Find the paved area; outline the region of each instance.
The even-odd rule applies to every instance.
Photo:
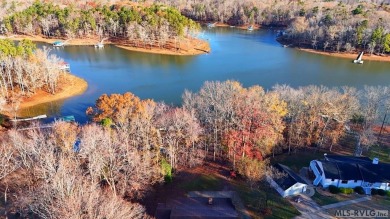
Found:
[[[306,190],[304,194],[310,197],[312,197],[315,193],[315,188],[311,186],[307,186]]]
[[[239,218],[248,219],[252,218],[247,214],[247,213],[244,205],[238,195],[235,191],[190,191],[187,196],[190,197],[204,197],[209,198],[207,197],[218,198],[230,198],[236,209],[240,215],[241,217]]]
[[[357,198],[359,199],[349,200],[345,201],[336,203],[323,206],[321,208],[325,210],[333,208],[341,207],[342,206],[349,205],[362,202],[371,200],[371,197],[369,196],[365,196],[367,197]]]
[[[371,197],[369,196],[364,197],[352,200],[349,200],[332,204],[323,206],[320,206],[308,196],[306,195],[301,195],[303,201],[299,203],[297,203],[292,200],[290,200],[291,204],[293,204],[297,210],[301,212],[302,215],[295,217],[297,219],[304,219],[308,218],[313,219],[324,219],[335,218],[334,216],[330,215],[329,214],[326,210],[339,207],[358,203],[371,200]]]
[[[300,216],[296,216],[295,219],[328,219],[335,218],[326,212],[322,210],[320,206],[308,196],[306,195],[301,195],[301,196],[303,200],[299,203],[290,200],[291,204],[302,214]]]

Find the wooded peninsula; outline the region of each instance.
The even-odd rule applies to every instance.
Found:
[[[105,40],[105,43],[112,43],[131,50],[152,51],[159,51],[159,53],[163,53],[183,55],[191,55],[209,52],[209,47],[207,42],[196,39],[196,35],[200,28],[200,25],[184,16],[176,9],[171,7],[155,4],[149,6],[136,4],[117,4],[109,6],[105,5],[99,6],[92,4],[88,7],[79,9],[73,5],[69,5],[62,7],[56,4],[50,3],[36,2],[23,10],[11,13],[3,17],[1,21],[1,29],[0,33],[8,35],[16,34],[18,38],[27,38],[33,40],[48,42],[52,42],[58,39],[67,39],[66,43],[72,45],[93,45]]]

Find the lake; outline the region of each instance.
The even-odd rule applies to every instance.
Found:
[[[96,49],[92,46],[68,46],[58,49],[53,48],[52,52],[70,63],[72,73],[86,80],[89,86],[86,92],[80,96],[32,107],[22,111],[20,115],[29,116],[44,114],[52,116],[67,115],[74,115],[79,123],[87,122],[85,111],[88,106],[93,106],[97,98],[103,94],[131,92],[143,99],[148,98],[176,105],[181,104],[181,95],[185,89],[197,91],[205,81],[226,80],[236,80],[242,83],[245,87],[257,84],[267,89],[271,89],[274,84],[287,84],[294,87],[310,85],[341,86],[347,85],[361,88],[365,85],[390,85],[390,63],[371,61],[365,61],[363,65],[353,64],[351,60],[308,53],[291,48],[284,48],[276,40],[276,33],[271,30],[262,30],[250,32],[233,28],[214,28],[205,30],[202,38],[207,39],[211,46],[211,53],[197,56],[176,56],[152,54],[128,51],[112,46],[107,46],[103,49]],[[45,44],[39,44],[40,48]]]

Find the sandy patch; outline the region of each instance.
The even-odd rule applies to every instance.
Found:
[[[23,109],[29,107],[40,104],[60,100],[79,95],[85,92],[88,86],[87,82],[85,80],[75,76],[68,73],[64,73],[61,77],[58,83],[61,84],[56,94],[52,94],[42,90],[37,91],[35,94],[30,97],[23,99],[20,105],[19,109]]]
[[[225,23],[222,23],[219,22],[215,23],[215,26],[218,27],[228,27],[237,28],[239,29],[248,30],[249,26],[252,26],[250,25],[246,25],[236,26],[232,26]],[[256,24],[254,25],[252,25],[253,29],[253,30],[257,30],[261,28],[261,26]]]
[[[116,46],[120,48],[132,51],[133,51],[158,54],[173,55],[183,55],[181,56],[190,55],[198,55],[208,53],[210,52],[210,46],[208,42],[201,40],[193,38],[192,39],[188,39],[180,43],[180,49],[178,50],[173,46],[174,44],[173,42],[169,43],[169,45],[163,48],[155,47],[149,48],[151,47],[147,45],[144,47],[135,47],[131,45],[133,44],[124,44],[126,43],[118,44],[113,44]]]
[[[311,49],[307,49],[299,48],[299,50],[312,53],[330,56],[337,57],[354,60],[357,56],[359,54],[355,53],[344,53],[326,52]],[[363,56],[363,61],[366,60],[377,61],[390,62],[390,56],[382,56],[365,54]]]
[[[181,42],[180,46],[180,50],[176,50],[173,46],[173,42],[169,43],[168,44],[167,48],[161,48],[155,46],[151,48],[147,44],[146,48],[142,47],[136,47],[132,44],[126,40],[114,39],[110,39],[104,40],[104,45],[112,44],[121,48],[132,51],[160,54],[175,55],[196,55],[208,53],[210,52],[210,47],[207,41],[192,38],[187,38]],[[42,42],[46,43],[51,44],[57,41],[66,41],[66,45],[85,46],[92,46],[96,45],[100,41],[98,37],[93,38],[77,39],[70,39],[70,40],[54,38],[47,38],[40,36],[36,36],[16,35],[9,39],[16,40],[28,39],[37,42]]]

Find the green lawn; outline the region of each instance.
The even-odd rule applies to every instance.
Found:
[[[189,191],[210,191],[214,190],[215,191],[223,189],[221,188],[222,182],[220,178],[213,175],[200,175],[200,176],[191,181],[186,182],[180,185],[181,188],[188,192]]]
[[[247,210],[251,213],[252,218],[292,218],[301,214],[285,199],[280,196],[274,189],[269,187],[267,183],[261,183],[259,189],[252,190],[243,182],[238,182],[234,186]],[[262,211],[267,208],[271,209],[272,214],[268,216],[262,216]]]
[[[272,215],[267,216],[266,218],[291,218],[301,214],[288,202],[288,201],[280,196],[274,189],[269,187],[267,183],[262,183],[258,189],[251,190],[249,186],[245,181],[239,180],[235,180],[232,182],[224,182],[224,179],[214,175],[206,175],[202,174],[197,177],[193,180],[184,182],[179,185],[180,188],[186,191],[218,191],[223,189],[224,184],[228,183],[238,194],[244,205],[251,215],[252,218],[264,218],[262,215],[262,211],[267,207],[272,209]]]
[[[390,148],[386,146],[374,145],[376,146],[372,146],[369,150],[367,156],[373,159],[374,157],[379,158],[380,161],[390,163]]]
[[[325,156],[323,152],[316,152],[313,150],[309,150],[305,151],[300,151],[295,153],[278,155],[270,159],[272,164],[279,163],[283,164],[289,167],[294,171],[298,173],[301,168],[304,167],[308,167],[310,163],[310,161],[317,159],[321,159]]]
[[[334,196],[325,196],[320,194],[320,193],[317,192],[313,195],[315,196],[310,197],[319,205],[322,206],[336,203],[340,201],[339,199]]]

